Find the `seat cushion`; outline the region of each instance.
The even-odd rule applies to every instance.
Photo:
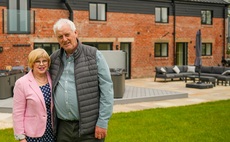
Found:
[[[163,67],[155,67],[155,69],[156,73],[160,73],[161,74],[166,72],[165,68]]]
[[[188,66],[187,72],[195,73],[195,66]]]
[[[212,66],[202,66],[201,69],[201,73],[211,73],[212,71]]]
[[[223,72],[222,75],[229,76],[230,74],[230,70],[227,70]]]
[[[164,67],[161,67],[160,70],[162,73],[166,73],[166,71]]]
[[[180,73],[180,69],[176,66],[174,66],[173,69],[178,75]]]
[[[213,66],[212,71],[213,74],[222,74],[224,72],[224,68],[219,66]]]
[[[173,71],[173,66],[167,66],[169,67],[165,67],[168,74],[169,73],[175,73],[174,69]]]

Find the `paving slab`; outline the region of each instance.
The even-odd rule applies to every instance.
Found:
[[[187,88],[185,81],[168,81],[164,82],[163,80],[161,81],[154,82],[154,78],[143,78],[141,79],[130,79],[125,81],[126,89],[126,94],[124,94],[123,102],[116,102],[116,98],[114,103],[113,113],[124,112],[135,111],[153,108],[175,107],[180,106],[190,105],[208,102],[212,101],[225,100],[230,99],[230,95],[229,90],[230,90],[230,86],[221,85],[221,84],[209,89],[205,89]],[[12,128],[12,98],[7,98],[9,99],[0,100],[0,129]],[[168,96],[162,99],[161,96]],[[135,100],[130,101],[132,97]],[[179,94],[178,98],[174,97]],[[5,110],[7,112],[1,112]],[[157,99],[153,97],[158,97]]]

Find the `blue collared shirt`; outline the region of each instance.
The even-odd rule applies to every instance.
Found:
[[[55,107],[57,111],[57,114],[58,118],[65,120],[78,120],[79,118],[77,94],[77,91],[75,86],[74,69],[74,58],[71,54],[68,58],[64,52],[62,59],[64,63],[64,70],[57,85],[54,97],[55,102]],[[98,70],[98,74],[100,91],[100,101],[99,118],[97,122],[97,126],[104,128],[108,128],[108,121],[112,113],[113,107],[113,99],[114,95],[113,88],[113,84],[111,78],[110,71],[105,59],[100,51],[97,51],[96,54]]]

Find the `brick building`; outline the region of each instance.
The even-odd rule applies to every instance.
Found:
[[[216,65],[221,64],[221,58],[226,56],[227,43],[227,3],[222,0],[126,0],[124,1],[116,0],[30,0],[0,0],[0,69],[5,69],[7,65],[16,66],[26,66],[27,62],[27,56],[32,49],[40,47],[46,49],[49,54],[60,47],[56,39],[53,34],[52,27],[55,21],[61,18],[70,18],[76,24],[80,41],[87,44],[96,46],[100,50],[123,50],[127,52],[127,78],[154,77],[154,66],[187,65],[193,65],[195,58],[195,43],[196,33],[200,28],[202,35],[202,59],[203,65]]]

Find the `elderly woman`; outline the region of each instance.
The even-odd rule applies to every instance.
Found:
[[[53,142],[54,140],[53,132],[52,127],[51,115],[53,104],[51,96],[51,81],[49,73],[47,71],[50,65],[50,57],[44,49],[39,48],[30,52],[28,59],[28,63],[31,70],[27,74],[20,78],[16,81],[14,89],[13,104],[13,126],[15,138],[21,142]]]

